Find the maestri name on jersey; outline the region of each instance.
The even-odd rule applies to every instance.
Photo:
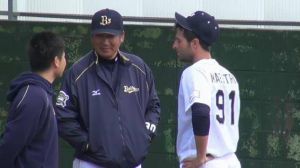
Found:
[[[234,76],[230,73],[220,73],[212,72],[214,73],[210,73],[211,78],[211,82],[213,83],[228,84],[236,84],[237,82],[237,81]]]

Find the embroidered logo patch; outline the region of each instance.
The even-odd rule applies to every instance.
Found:
[[[57,99],[56,105],[63,107],[67,106],[66,105],[67,100],[69,100],[69,96],[63,91],[60,91],[58,96]]]
[[[100,89],[96,90],[93,90],[92,92],[92,96],[96,96],[101,95]]]
[[[138,90],[140,89],[133,86],[124,86],[124,92],[126,93],[130,93],[128,94],[132,93],[140,91]]]
[[[191,96],[190,95],[189,102],[192,103],[193,103],[195,99],[200,99],[200,91],[198,90],[195,91],[194,90]]]

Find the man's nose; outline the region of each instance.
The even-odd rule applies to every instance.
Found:
[[[178,46],[174,43],[176,42],[173,42],[172,47],[174,49],[178,48],[176,47]]]
[[[109,38],[103,38],[103,43],[108,44],[109,42]]]

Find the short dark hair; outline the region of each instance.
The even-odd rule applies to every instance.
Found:
[[[55,56],[57,56],[61,59],[62,55],[65,50],[65,44],[63,39],[54,33],[49,31],[45,31],[36,34],[32,37],[29,43],[28,48],[28,55],[30,63],[31,71],[36,72],[44,71],[50,68],[51,64],[55,58]]]
[[[204,43],[195,33],[191,31],[186,29],[177,23],[175,25],[175,29],[177,29],[177,28],[183,31],[184,37],[188,40],[186,41],[190,42],[194,39],[196,38],[198,39],[201,46],[204,50],[209,51],[210,51],[210,46]]]

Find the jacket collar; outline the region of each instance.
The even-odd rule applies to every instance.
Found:
[[[125,55],[122,51],[119,50],[117,54],[119,56],[120,62],[124,64],[128,64],[131,63],[130,59],[126,56]],[[93,54],[95,58],[95,64],[98,64],[100,62],[99,55],[95,52],[97,51],[93,51],[94,54]]]

